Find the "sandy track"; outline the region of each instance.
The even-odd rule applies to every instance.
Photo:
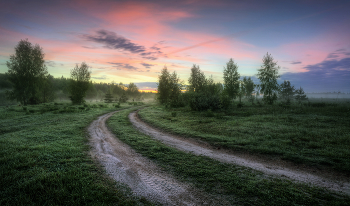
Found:
[[[271,175],[292,180],[326,188],[335,191],[350,194],[350,182],[348,177],[342,177],[328,173],[327,175],[323,174],[321,175],[310,173],[309,171],[298,168],[292,167],[285,162],[281,161],[277,162],[270,162],[257,158],[233,154],[231,151],[220,150],[212,147],[207,144],[198,142],[198,141],[166,133],[149,125],[138,118],[137,111],[136,111],[129,114],[129,119],[135,128],[144,133],[160,141],[169,146],[173,147],[182,151],[189,152],[196,155],[203,155],[222,162],[235,164],[251,168],[263,172],[268,175]]]
[[[177,181],[170,175],[160,171],[160,169],[152,162],[138,154],[127,145],[116,138],[107,128],[105,124],[106,120],[118,111],[115,111],[101,116],[96,120],[92,122],[88,129],[90,136],[90,141],[92,148],[91,155],[99,162],[100,162],[107,172],[107,174],[117,181],[125,184],[130,187],[134,194],[144,197],[152,201],[167,205],[218,205],[218,202],[210,198],[206,195],[196,191],[188,185]],[[222,202],[219,204],[227,204],[229,203]]]

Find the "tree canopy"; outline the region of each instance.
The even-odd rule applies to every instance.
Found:
[[[10,56],[10,60],[6,64],[8,68],[8,72],[6,74],[9,80],[13,85],[13,89],[7,93],[8,98],[19,102],[24,105],[31,104],[36,104],[42,101],[42,97],[40,91],[46,78],[48,74],[44,59],[44,55],[43,50],[38,44],[33,45],[26,39],[19,42],[15,48],[15,54]]]
[[[223,76],[224,82],[224,91],[231,99],[235,99],[238,96],[240,87],[239,78],[240,80],[240,75],[238,72],[238,65],[235,63],[234,62],[232,58],[231,58],[224,68]]]
[[[273,104],[273,103],[277,98],[277,94],[279,90],[279,86],[277,82],[277,80],[280,76],[278,74],[279,66],[277,66],[277,61],[276,63],[271,55],[272,54],[267,53],[263,58],[263,64],[259,70],[258,68],[258,72],[257,76],[261,83],[260,86],[260,92],[263,93],[263,101],[269,104]]]
[[[200,69],[199,66],[196,66],[195,63],[191,69],[191,73],[190,76],[188,80],[189,84],[188,91],[193,92],[200,92],[204,90],[206,83],[206,78],[204,74]]]
[[[161,71],[161,75],[158,76],[158,101],[162,104],[166,104],[168,103],[174,106],[179,105],[179,98],[181,94],[182,84],[180,80],[175,71],[171,74],[169,72],[165,66]]]
[[[300,104],[303,100],[304,101],[308,100],[307,96],[304,91],[303,88],[300,87],[300,89],[297,89],[295,92],[296,96],[295,94],[295,98]]]
[[[295,89],[293,85],[292,87],[290,81],[286,80],[282,83],[281,82],[279,94],[280,99],[285,102],[289,104],[293,98],[293,97],[295,93]]]
[[[84,98],[89,87],[89,82],[91,74],[91,71],[89,71],[89,67],[84,61],[79,68],[78,63],[75,68],[71,70],[71,80],[69,86],[70,100],[71,98],[72,103],[77,104],[83,103],[84,102]]]
[[[248,100],[253,101],[254,99],[252,94],[254,90],[255,86],[255,85],[252,79],[250,78],[252,77],[244,77],[242,83],[243,81],[245,96]]]

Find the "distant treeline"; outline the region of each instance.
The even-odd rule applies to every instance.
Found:
[[[147,92],[140,92],[137,86],[133,83],[128,84],[118,83],[110,82],[112,83],[101,83],[103,82],[98,83],[90,81],[89,88],[86,93],[86,100],[97,100],[104,101],[106,94],[110,94],[114,101],[119,101],[121,97],[125,98],[121,101],[130,100],[139,101],[143,99],[151,98],[155,95],[150,92],[146,93]],[[68,92],[69,87],[70,79],[65,77],[55,78],[51,76],[49,79],[51,87],[50,89],[53,94],[52,100],[69,100],[69,90]],[[11,90],[13,87],[12,83],[8,80],[8,76],[4,73],[0,73],[0,88],[3,92],[0,93],[1,96],[5,96],[5,90]],[[0,100],[4,100],[5,98],[0,96]]]
[[[259,96],[263,95],[261,99],[263,103],[271,105],[275,103],[279,99],[283,105],[289,106],[294,101],[300,104],[308,99],[303,89],[292,86],[290,81],[285,80],[282,84],[278,84],[277,79],[281,77],[278,73],[280,68],[274,60],[271,54],[267,53],[263,58],[263,63],[258,71],[257,77],[261,84],[255,84],[251,77],[245,77],[241,80],[240,74],[238,71],[238,65],[234,62],[232,58],[227,62],[223,72],[223,84],[219,83],[214,83],[213,76],[206,77],[197,65],[193,65],[188,81],[189,85],[184,85],[175,71],[171,74],[165,66],[158,77],[158,102],[168,107],[183,107],[188,105],[191,109],[196,111],[228,109],[232,107],[234,100],[239,99],[238,107],[243,107],[242,99],[244,98],[251,102],[251,104],[256,104],[261,105]],[[181,92],[185,89],[185,92]]]

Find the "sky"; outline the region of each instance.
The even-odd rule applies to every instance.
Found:
[[[6,63],[14,53],[14,49],[21,39],[26,39],[33,44],[39,44],[43,49],[48,72],[55,77],[70,77],[70,70],[85,61],[92,71],[91,80],[95,82],[136,83],[140,90],[156,90],[159,73],[166,66],[170,72],[176,72],[186,85],[190,74],[190,69],[194,64],[198,65],[207,77],[212,76],[215,82],[223,82],[223,70],[231,57],[238,66],[238,71],[241,76],[251,76],[258,85],[257,73],[262,64],[262,59],[267,53],[271,54],[279,67],[280,81],[288,80],[297,88],[302,87],[305,92],[350,92],[350,0],[334,0],[330,1],[318,0],[295,0],[291,1],[249,0],[245,1],[237,0],[182,0],[172,1],[158,0],[148,1],[118,0],[61,0],[57,1],[27,0],[2,0],[0,4],[0,74],[8,71]]]

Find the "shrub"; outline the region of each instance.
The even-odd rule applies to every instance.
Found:
[[[193,92],[190,98],[189,104],[192,110],[199,111],[204,111],[210,109],[214,111],[219,109],[222,107],[221,103],[220,96],[216,94],[212,94],[201,92],[203,93],[197,93]]]
[[[176,111],[172,111],[174,112],[171,112],[172,117],[176,117],[177,116],[177,112]]]
[[[209,109],[209,111],[208,109],[205,115],[207,117],[214,117],[215,116],[212,110]]]
[[[313,107],[325,107],[326,105],[327,104],[323,102],[321,103],[310,103],[310,106]]]
[[[231,106],[233,102],[231,98],[227,95],[223,94],[221,97],[221,103],[222,109],[227,109],[231,107],[229,106]]]

